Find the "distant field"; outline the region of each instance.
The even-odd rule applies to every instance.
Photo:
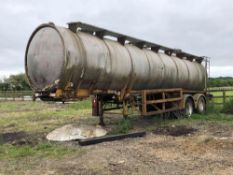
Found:
[[[223,91],[220,90],[216,92],[210,92],[210,95],[211,93],[214,97],[223,96]],[[233,90],[231,91],[227,91],[225,92],[225,96],[229,96],[231,97],[226,97],[226,101],[230,99],[231,98],[233,98]],[[223,103],[223,98],[214,98],[212,101],[212,102],[217,103]]]
[[[16,97],[25,96],[29,96],[33,95],[33,92],[31,91],[0,91],[0,97]]]
[[[90,101],[85,100],[80,102],[68,104],[57,103],[35,102],[0,102],[0,131],[9,131],[7,132],[16,131],[20,131],[22,130],[28,132],[49,131],[62,124],[70,122],[77,120],[86,115],[91,115],[91,110]]]

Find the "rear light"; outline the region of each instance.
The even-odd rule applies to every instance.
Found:
[[[93,106],[96,107],[97,107],[97,100],[96,96],[93,100]]]
[[[98,116],[98,101],[96,96],[95,95],[92,99],[92,115],[94,116]]]

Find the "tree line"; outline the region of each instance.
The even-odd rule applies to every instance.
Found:
[[[25,74],[23,73],[19,73],[21,74],[11,75],[7,78],[5,78],[2,80],[0,80],[0,91],[18,91],[29,90],[31,89],[28,82]],[[226,87],[233,86],[233,77],[218,77],[216,78],[209,78],[208,83],[208,87]]]
[[[233,77],[218,77],[216,78],[209,78],[208,83],[208,87],[227,87],[231,86],[232,88],[233,84]]]
[[[0,80],[0,91],[18,91],[31,90],[31,89],[28,82],[25,74],[23,73],[19,73],[21,74],[11,75],[7,78],[5,78],[2,80]]]

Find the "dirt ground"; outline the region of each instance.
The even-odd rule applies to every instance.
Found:
[[[83,153],[66,156],[61,159],[35,159],[31,158],[27,159],[20,159],[21,162],[13,163],[14,167],[9,167],[9,171],[11,168],[18,169],[18,171],[11,171],[17,174],[46,174],[50,175],[55,174],[81,174],[86,175],[103,174],[139,174],[141,175],[146,174],[150,175],[159,174],[168,174],[172,175],[179,174],[185,175],[196,174],[204,174],[229,175],[233,174],[233,130],[222,126],[211,125],[206,128],[202,126],[197,128],[193,128],[181,126],[162,127],[147,133],[146,137],[138,138],[131,138],[123,140],[110,142],[106,142],[94,145],[84,147],[80,147],[77,142],[69,142],[63,143],[70,147],[75,147],[78,149],[83,149]],[[13,137],[9,134],[4,136],[10,141],[15,141],[16,138],[21,140],[26,135],[23,133],[19,133]],[[9,166],[9,162],[0,162],[0,166]],[[24,171],[23,167],[28,165],[33,168]],[[27,144],[32,142],[20,143],[14,142],[18,144]]]
[[[176,123],[168,125],[161,123],[155,126],[153,120],[145,120],[140,118],[132,120],[134,127],[130,132],[136,130],[147,130],[146,136],[139,138],[130,138],[116,141],[99,143],[99,144],[87,146],[79,146],[77,141],[58,143],[69,148],[75,149],[74,153],[58,158],[54,158],[43,156],[32,156],[15,159],[0,160],[0,175],[6,174],[49,175],[70,175],[74,174],[81,175],[124,175],[128,174],[147,175],[210,175],[233,175],[233,127],[225,124],[199,121],[191,125],[178,124]],[[30,134],[21,130],[20,132],[5,132],[0,135],[6,143],[19,146],[24,145],[35,145],[41,142],[45,142],[45,137],[46,133],[38,133]],[[115,125],[113,123],[109,123],[106,128],[108,130]],[[83,122],[87,122],[86,118]]]

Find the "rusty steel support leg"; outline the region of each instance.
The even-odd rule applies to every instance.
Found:
[[[128,115],[128,102],[125,100],[123,100],[123,115],[124,119],[127,119]]]
[[[103,114],[104,116],[103,104],[103,100],[102,96],[99,96],[98,102],[98,106],[99,110],[98,108],[99,114],[99,125],[104,126],[105,126],[104,119]]]
[[[32,96],[32,99],[35,103],[36,99],[36,95],[34,93]]]
[[[144,116],[147,114],[147,103],[146,105],[147,99],[147,94],[145,90],[143,90],[141,95],[142,97],[142,110],[141,115]]]

